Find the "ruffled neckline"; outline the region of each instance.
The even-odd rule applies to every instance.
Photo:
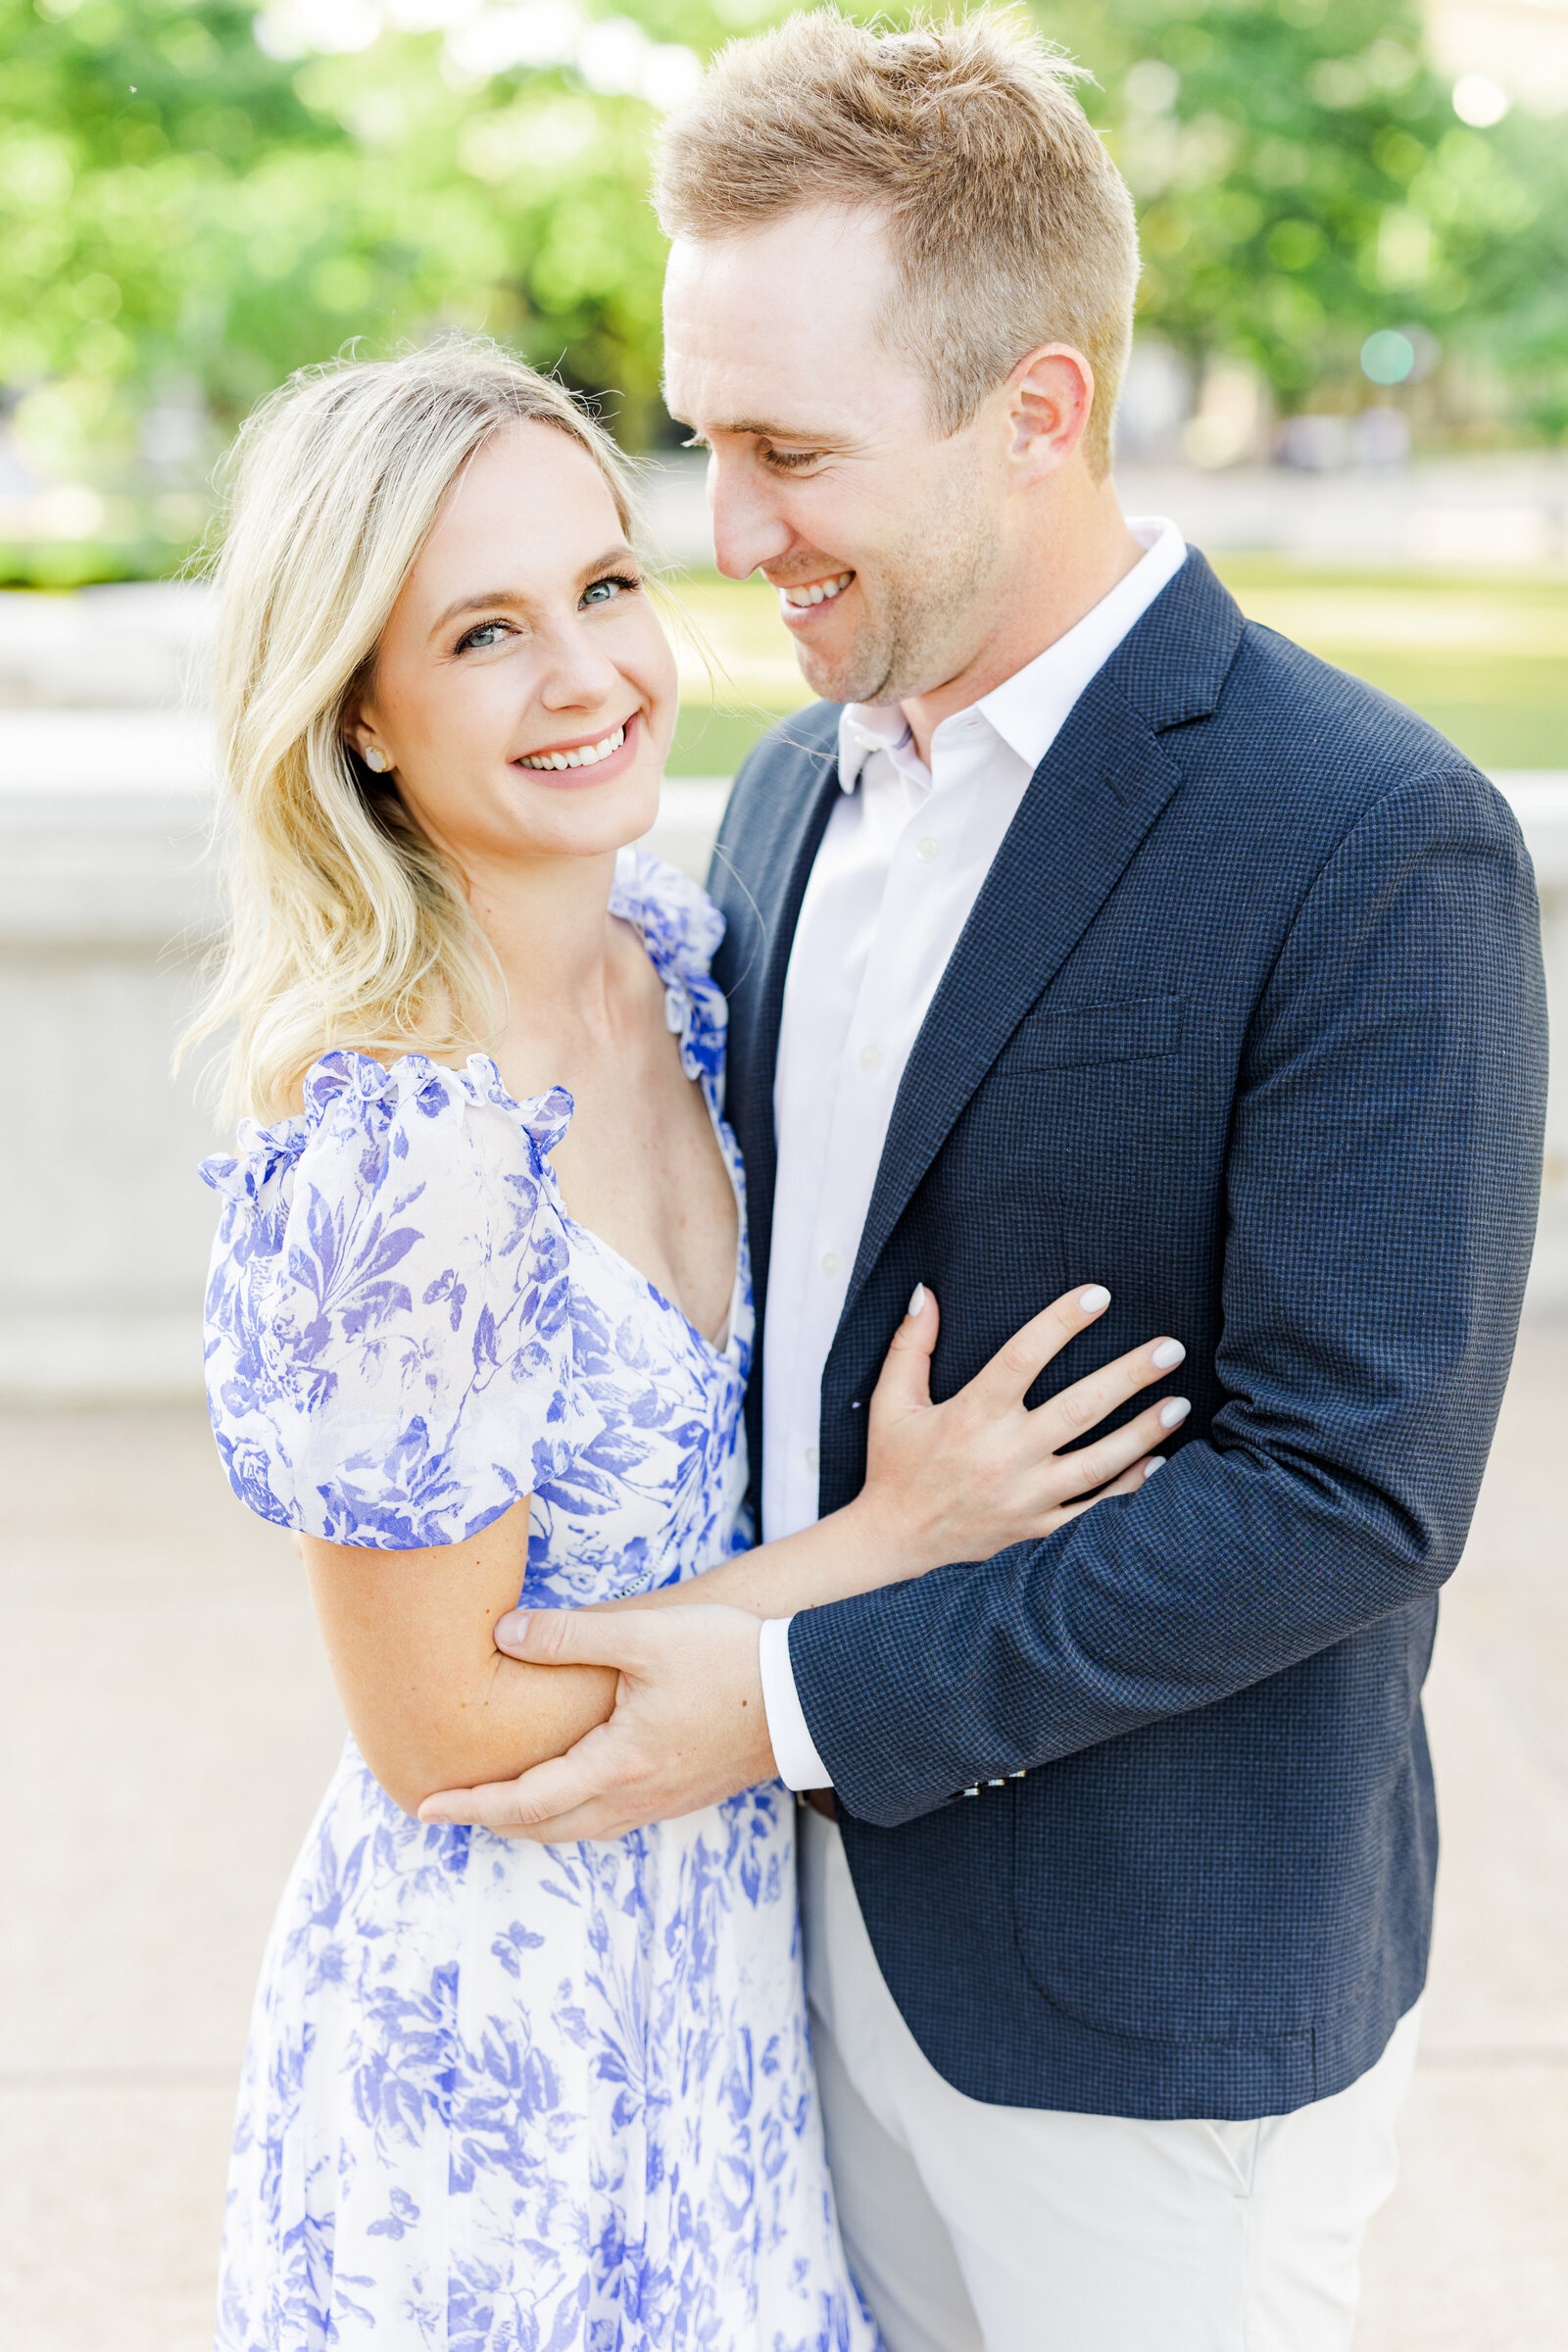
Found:
[[[687,1076],[707,1082],[717,1097],[722,1081],[728,1004],[710,972],[711,959],[724,935],[724,918],[704,890],[680,870],[632,847],[618,853],[609,910],[637,928],[649,956],[664,986],[666,1025],[679,1041]]]
[[[573,1110],[573,1098],[560,1085],[520,1102],[510,1094],[491,1055],[472,1053],[462,1067],[436,1062],[421,1053],[410,1052],[388,1066],[356,1050],[335,1049],[320,1056],[304,1080],[305,1120],[318,1125],[346,1094],[393,1112],[408,1107],[433,1117],[447,1104],[458,1101],[470,1106],[492,1105],[514,1115],[544,1152],[549,1152],[566,1132]]]
[[[574,1109],[572,1095],[560,1086],[520,1102],[508,1092],[494,1059],[482,1054],[471,1054],[461,1068],[436,1062],[421,1053],[408,1053],[389,1065],[355,1049],[332,1049],[310,1067],[303,1082],[304,1109],[269,1126],[250,1119],[240,1122],[234,1155],[213,1155],[201,1161],[199,1172],[209,1187],[225,1197],[260,1206],[281,1174],[296,1162],[313,1135],[346,1109],[368,1133],[377,1133],[409,1117],[438,1118],[448,1109],[490,1105],[507,1114],[529,1139],[537,1172],[545,1172],[549,1155],[567,1131]]]

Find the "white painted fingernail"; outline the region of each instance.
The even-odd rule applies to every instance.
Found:
[[[1165,1340],[1152,1351],[1152,1362],[1154,1367],[1162,1371],[1174,1368],[1184,1360],[1186,1349],[1182,1344],[1173,1340]]]
[[[907,1308],[907,1316],[912,1319],[920,1314],[926,1301],[925,1285],[917,1284],[910,1298]]]
[[[1165,1465],[1165,1457],[1157,1456],[1151,1457],[1146,1463],[1144,1475],[1146,1483],[1157,1470]]]
[[[1110,1294],[1106,1288],[1097,1285],[1085,1290],[1078,1298],[1077,1304],[1079,1311],[1085,1314],[1097,1313],[1109,1303]]]
[[[1158,1417],[1160,1425],[1167,1430],[1175,1428],[1187,1417],[1191,1409],[1190,1399],[1176,1397],[1168,1400],[1160,1406]]]

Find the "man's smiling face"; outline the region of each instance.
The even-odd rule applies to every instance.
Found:
[[[887,704],[932,692],[966,669],[985,641],[990,595],[1002,557],[1003,441],[982,416],[946,438],[932,433],[927,379],[883,338],[895,280],[886,236],[874,214],[834,209],[804,210],[730,237],[674,241],[665,283],[665,404],[709,452],[709,490],[719,569],[738,579],[759,568],[775,588],[807,681],[827,700]]]

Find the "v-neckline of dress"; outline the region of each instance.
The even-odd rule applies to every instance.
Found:
[[[634,886],[639,854],[633,848],[619,855],[609,903],[609,912],[632,926],[665,993],[666,1015],[677,1009],[679,1018],[668,1022],[681,1047],[683,1070],[699,1087],[730,1187],[736,1217],[736,1245],[728,1306],[720,1340],[712,1341],[646,1272],[596,1231],[578,1220],[566,1206],[552,1156],[543,1155],[558,1213],[571,1231],[629,1275],[662,1307],[675,1316],[706,1352],[721,1364],[735,1365],[746,1264],[745,1200],[737,1173],[738,1156],[733,1147],[728,1148],[711,1075],[702,1066],[690,1067],[686,1051],[691,1041],[693,1006],[686,974],[666,968],[666,958],[657,950],[645,919],[646,902]]]

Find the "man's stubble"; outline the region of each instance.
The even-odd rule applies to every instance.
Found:
[[[971,663],[985,642],[988,614],[996,603],[990,590],[1003,562],[996,514],[970,469],[955,466],[874,561],[856,567],[862,615],[850,648],[834,657],[819,655],[808,640],[798,648],[802,671],[815,693],[832,702],[887,706],[938,690]]]

